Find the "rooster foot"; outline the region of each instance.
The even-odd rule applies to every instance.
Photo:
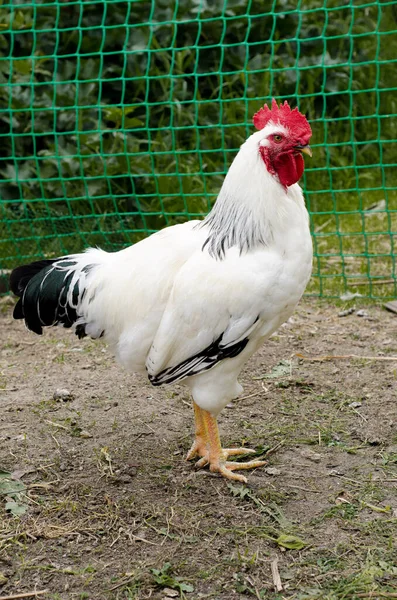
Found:
[[[221,453],[220,456],[210,457],[208,453],[195,463],[195,468],[198,469],[202,468],[209,464],[210,472],[217,472],[229,479],[242,482],[247,484],[247,478],[240,474],[234,473],[234,471],[251,469],[267,465],[267,461],[259,460],[253,460],[245,462],[233,462],[225,460],[230,456],[232,456],[255,453],[253,450],[241,448],[233,448],[231,449],[221,449]]]
[[[222,475],[228,479],[242,482],[243,483],[247,483],[247,478],[244,476],[233,472],[233,471],[240,470],[251,469],[267,465],[267,461],[259,460],[253,460],[245,462],[237,462],[221,461],[210,464],[210,472],[218,472]]]
[[[246,483],[247,479],[242,475],[233,472],[237,470],[243,470],[256,468],[266,465],[268,461],[258,460],[253,460],[245,462],[232,462],[227,460],[229,457],[255,454],[254,450],[246,448],[222,448],[220,442],[218,429],[216,419],[209,412],[205,411],[194,404],[196,424],[196,436],[193,444],[187,455],[187,460],[191,460],[197,457],[202,457],[195,463],[195,468],[199,469],[209,465],[210,472],[218,472],[225,477],[229,479]]]

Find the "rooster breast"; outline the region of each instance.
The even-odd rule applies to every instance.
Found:
[[[312,249],[307,213],[300,192],[295,198],[292,191],[285,202],[288,208],[278,230],[274,228],[272,241],[251,251],[241,253],[237,247],[229,248],[222,260],[216,260],[205,251],[195,252],[176,274],[171,293],[147,360],[147,367],[150,379],[155,386],[183,379],[191,388],[195,402],[203,409],[215,415],[234,397],[242,391],[236,379],[246,361],[258,348],[292,313],[304,290],[311,273]]]

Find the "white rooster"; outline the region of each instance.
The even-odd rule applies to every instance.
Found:
[[[311,129],[305,117],[297,109],[291,110],[287,102],[280,106],[273,100],[271,109],[266,105],[253,117],[256,130],[241,147],[226,176],[214,208],[203,221],[192,221],[169,227],[122,251],[110,253],[97,249],[88,249],[85,253],[36,262],[16,268],[11,275],[11,289],[20,298],[14,309],[14,319],[25,319],[27,328],[42,335],[42,327],[61,324],[67,327],[75,326],[77,336],[103,337],[113,349],[119,362],[132,372],[145,372],[154,386],[182,381],[190,388],[193,397],[196,429],[195,440],[187,458],[199,457],[197,467],[209,465],[210,470],[235,480],[246,481],[236,470],[253,468],[266,464],[258,459],[245,462],[228,461],[229,456],[248,454],[253,451],[246,448],[222,449],[216,419],[227,403],[243,391],[237,379],[245,363],[263,343],[292,313],[303,293],[311,274],[312,248],[308,216],[299,182],[304,170],[303,152],[311,155],[309,144]]]

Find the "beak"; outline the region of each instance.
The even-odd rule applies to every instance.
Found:
[[[307,146],[296,146],[295,148],[301,152],[302,153],[304,153],[311,157],[312,157],[312,151],[309,145],[305,145]]]

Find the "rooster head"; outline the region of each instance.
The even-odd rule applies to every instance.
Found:
[[[255,127],[263,133],[259,141],[259,152],[268,171],[272,175],[278,177],[281,184],[286,188],[298,182],[303,175],[304,167],[302,152],[312,156],[309,141],[312,134],[311,128],[306,118],[297,108],[291,109],[286,101],[279,106],[273,98],[271,109],[266,105],[254,115],[253,120]]]

